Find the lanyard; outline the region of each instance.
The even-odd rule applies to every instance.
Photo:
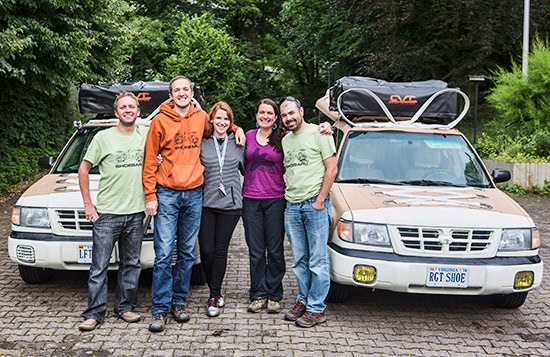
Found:
[[[220,181],[223,182],[223,178],[222,171],[226,154],[228,139],[227,134],[224,138],[223,147],[221,154],[220,153],[220,147],[218,141],[216,137],[214,137],[214,142],[217,156],[219,165],[220,167]]]

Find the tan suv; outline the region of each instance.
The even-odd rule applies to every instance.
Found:
[[[467,113],[469,101],[465,94],[455,89],[439,88],[421,98],[409,87],[394,86],[390,83],[381,95],[377,94],[378,88],[365,87],[342,88],[336,98],[332,92],[317,102],[317,107],[336,122],[341,138],[338,153],[338,172],[331,194],[333,222],[328,243],[331,267],[331,288],[327,301],[340,303],[346,299],[350,286],[363,287],[411,293],[468,295],[492,295],[495,305],[507,308],[517,308],[523,304],[529,291],[541,284],[543,264],[538,254],[540,235],[533,221],[521,207],[494,184],[511,179],[509,171],[497,169],[490,174],[468,140],[454,127]],[[448,100],[455,101],[462,96],[464,106],[462,112],[449,123],[422,116],[437,97],[451,94]],[[388,108],[388,103],[397,97],[418,102],[419,109],[409,117],[396,117]],[[353,116],[348,113],[366,101],[359,93],[380,107],[385,117],[375,115]],[[349,111],[343,110],[346,94],[354,91],[354,103],[348,103]],[[336,102],[336,110],[331,110],[329,100],[332,95]]]

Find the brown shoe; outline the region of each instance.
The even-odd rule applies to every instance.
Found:
[[[248,308],[248,312],[254,313],[258,313],[260,312],[267,307],[267,298],[260,298],[251,302],[251,303]]]
[[[306,311],[301,317],[296,320],[295,324],[300,327],[309,328],[322,323],[326,322],[326,317],[324,313],[313,313],[309,311]]]
[[[141,318],[141,316],[139,314],[132,311],[128,311],[118,315],[126,322],[131,323],[139,321]]]
[[[95,319],[91,318],[82,322],[79,326],[79,330],[84,331],[90,331],[94,330],[100,323]]]
[[[295,321],[299,318],[304,314],[306,310],[306,306],[299,300],[298,299],[292,309],[287,312],[284,317],[286,321]]]

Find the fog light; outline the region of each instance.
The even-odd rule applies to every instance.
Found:
[[[354,280],[361,283],[371,283],[375,281],[376,277],[376,268],[370,266],[356,265],[354,268],[353,277],[354,275]]]
[[[524,272],[519,272],[515,275],[514,286],[515,289],[522,289],[531,287],[533,285],[534,277],[534,273],[531,271],[522,271]]]

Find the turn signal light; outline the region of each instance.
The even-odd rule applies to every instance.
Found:
[[[375,281],[376,277],[376,268],[371,266],[357,265],[354,268],[353,274],[354,280],[360,283],[371,283]]]
[[[514,288],[517,289],[521,289],[528,288],[532,286],[534,281],[534,273],[531,271],[522,271],[524,272],[520,272],[516,273],[514,283]]]

